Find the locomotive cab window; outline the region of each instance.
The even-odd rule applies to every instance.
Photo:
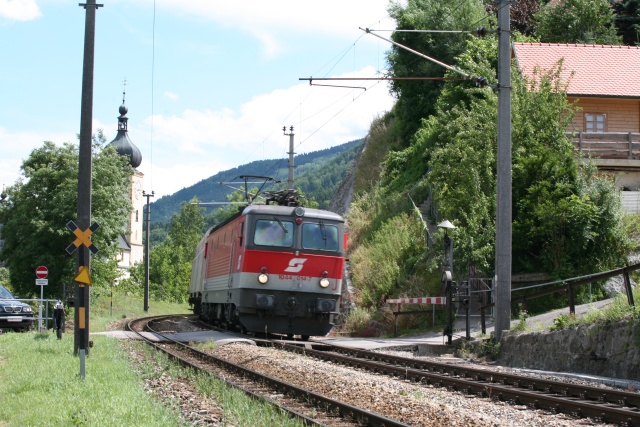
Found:
[[[338,251],[338,228],[333,225],[327,225],[322,222],[318,223],[305,223],[302,227],[302,245],[304,249],[310,249],[332,251]]]
[[[294,227],[292,222],[288,221],[283,221],[276,218],[272,220],[257,220],[256,223],[254,237],[254,244],[264,246],[287,247],[291,247],[293,243],[293,235]]]

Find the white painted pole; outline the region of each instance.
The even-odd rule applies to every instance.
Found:
[[[43,331],[42,324],[42,320],[43,292],[43,286],[42,284],[40,285],[41,291],[41,295],[39,307],[38,326],[38,331],[41,332]]]

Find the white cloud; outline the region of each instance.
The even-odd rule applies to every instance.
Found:
[[[179,95],[169,91],[165,91],[167,92],[164,92],[164,97],[169,99],[172,100],[177,100],[179,99]]]
[[[76,136],[71,133],[53,133],[19,132],[14,133],[8,132],[5,128],[0,127],[0,159],[0,184],[7,186],[13,185],[17,181],[20,176],[20,168],[24,160],[30,155],[33,150],[42,146],[44,141],[51,141],[57,144],[61,144],[65,142],[77,142]]]
[[[263,52],[268,58],[283,50],[285,39],[285,30],[288,35],[293,31],[312,33],[320,36],[324,35],[348,37],[358,37],[362,32],[358,27],[388,28],[395,25],[386,13],[389,0],[325,0],[320,3],[296,0],[281,0],[275,1],[253,0],[237,1],[185,0],[161,0],[157,6],[170,9],[176,13],[214,22],[221,26],[229,28],[239,28],[259,39],[263,45]]]
[[[289,138],[283,135],[282,126],[294,126],[295,152],[299,154],[327,148],[364,137],[373,119],[391,108],[393,102],[385,82],[376,83],[366,82],[369,90],[319,87],[311,87],[305,83],[253,97],[236,111],[227,108],[217,111],[188,109],[178,116],[165,116],[157,115],[153,117],[153,159],[149,159],[143,149],[143,163],[139,169],[153,180],[153,190],[160,196],[188,187],[219,172],[256,160],[286,157]],[[367,77],[376,74],[371,66],[353,73],[359,76]],[[148,118],[142,126],[150,126],[152,118]],[[290,111],[289,117],[282,117],[282,111]],[[359,82],[353,86],[366,86]],[[298,106],[291,111],[292,105]]]
[[[21,21],[27,21],[39,18],[42,14],[35,0],[0,0],[0,17],[2,17],[10,20]]]
[[[191,0],[187,2],[180,0],[162,0],[158,3],[171,9],[175,9],[177,13],[187,14],[208,19],[230,27],[235,26],[247,29],[256,28],[276,28],[285,26],[289,28],[298,28],[305,31],[312,32],[352,34],[360,26],[364,27],[372,25],[387,18],[386,14],[380,16],[380,10],[385,11],[389,0],[324,0],[321,4],[307,1],[291,0],[266,1],[262,0],[246,0],[241,2],[231,1]]]

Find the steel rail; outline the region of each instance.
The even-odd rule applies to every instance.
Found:
[[[165,334],[154,331],[152,332],[157,335],[188,352],[195,357],[206,363],[212,363],[238,375],[266,385],[280,393],[286,393],[294,397],[301,402],[309,402],[316,407],[321,405],[327,413],[344,421],[353,420],[359,425],[363,422],[372,427],[410,427],[406,424],[322,395],[232,363],[207,353],[198,350],[188,345],[173,339]],[[231,381],[227,378],[222,378],[211,372],[206,371],[210,374],[260,400],[266,401],[297,417],[311,425],[326,425],[301,413],[270,399],[253,392],[245,387]],[[149,344],[180,362],[197,370],[202,370],[203,368],[192,363],[184,358],[172,353],[165,348],[150,341],[144,335],[134,330]]]
[[[131,320],[127,325],[128,330],[136,334],[148,345],[156,350],[165,354],[170,358],[185,367],[189,367],[197,371],[202,371],[201,367],[178,355],[169,351],[169,350],[158,343],[154,342],[140,331],[135,330],[133,324],[144,324],[146,329],[148,323],[159,320],[172,317],[173,316],[155,316]],[[210,371],[204,371],[230,386],[240,390],[258,401],[264,401],[284,411],[301,420],[308,425],[318,425],[323,426],[325,425],[301,413],[282,405],[275,401],[265,397],[227,378],[223,378]],[[185,345],[168,337],[164,334],[151,330],[153,334],[174,344]]]
[[[472,368],[467,368],[435,362],[431,362],[330,345],[337,354],[280,342],[271,342],[274,346],[322,360],[340,363],[347,366],[365,369],[379,373],[437,386],[450,388],[454,390],[529,406],[554,412],[561,412],[580,417],[590,417],[629,426],[640,426],[640,394],[594,387],[573,385],[556,381],[539,379]]]
[[[338,352],[354,355],[357,357],[378,360],[386,363],[445,373],[452,375],[481,379],[487,381],[528,389],[532,389],[589,400],[611,403],[640,409],[640,394],[621,390],[607,389],[584,385],[571,384],[563,382],[485,370],[476,368],[455,366],[449,364],[391,355],[362,350],[340,347],[335,347]]]

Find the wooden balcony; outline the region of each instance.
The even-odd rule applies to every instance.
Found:
[[[590,158],[595,162],[599,169],[608,170],[640,170],[640,133],[628,132],[606,132],[602,133],[582,132],[575,133],[567,133],[567,136],[572,137],[575,149],[581,153],[583,157]]]

